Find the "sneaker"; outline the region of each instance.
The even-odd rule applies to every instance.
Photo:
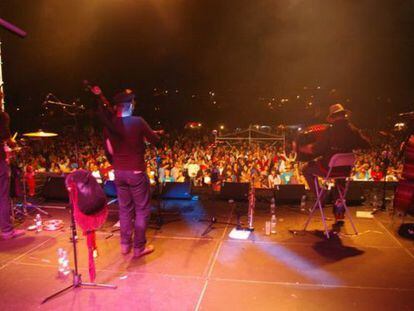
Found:
[[[147,255],[153,252],[155,249],[153,245],[148,245],[142,250],[135,248],[134,249],[134,258],[139,258],[143,256]]]
[[[131,245],[129,244],[121,244],[121,253],[124,255],[128,255],[126,254],[130,253],[131,249]]]
[[[336,222],[337,221],[346,219],[345,218],[345,214],[340,212],[335,214],[334,214]]]
[[[21,236],[25,234],[25,231],[20,229],[16,229],[6,233],[2,233],[2,238],[5,240],[7,240]]]
[[[335,224],[337,225],[335,226],[342,227],[343,227],[345,223],[344,222],[343,220],[337,220]]]

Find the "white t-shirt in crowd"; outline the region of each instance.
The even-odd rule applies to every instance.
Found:
[[[190,163],[189,165],[188,163],[188,175],[191,177],[196,177],[199,170],[200,170],[200,166],[198,164],[194,163]]]

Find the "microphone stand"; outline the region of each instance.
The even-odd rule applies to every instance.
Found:
[[[156,208],[157,210],[155,218],[155,229],[160,230],[163,225],[171,222],[180,221],[179,214],[178,212],[166,212],[163,208],[163,197],[162,199],[163,191],[163,184],[159,180],[159,171],[161,167],[160,162],[162,161],[158,153],[158,149],[155,145],[154,149],[155,151],[156,167],[156,171],[154,175],[155,181],[155,191],[157,199],[157,204]],[[177,218],[167,220],[166,222],[165,217],[167,215],[177,216]]]
[[[78,287],[86,286],[89,288],[109,288],[116,289],[117,285],[92,283],[82,282],[81,275],[78,270],[77,243],[77,235],[76,224],[74,216],[74,209],[73,202],[74,190],[69,189],[70,202],[69,206],[70,210],[71,220],[71,237],[70,239],[72,243],[74,255],[74,261],[73,280],[72,284],[65,288],[49,296],[43,300],[41,304],[43,304],[70,289],[74,289]],[[85,109],[82,105],[78,106],[75,102],[71,104],[67,104],[63,102],[56,98],[53,94],[49,94],[43,104],[44,105],[50,104],[62,107],[67,114],[71,115],[74,119],[75,145],[75,153],[76,161],[78,168],[80,167],[78,151],[79,132],[78,129],[78,119],[77,117],[81,110]],[[49,97],[54,96],[56,100],[50,100]],[[66,110],[66,108],[73,109],[73,112]]]
[[[78,239],[77,238],[77,233],[76,224],[74,216],[74,208],[73,201],[74,191],[68,188],[70,197],[70,204],[69,204],[71,219],[71,240],[73,248],[74,258],[73,280],[72,284],[68,286],[45,298],[40,304],[43,304],[50,300],[71,289],[75,289],[76,288],[85,286],[88,288],[95,288],[97,289],[102,288],[106,288],[115,289],[118,287],[115,285],[107,284],[103,284],[83,282],[81,278],[78,267],[77,246]]]
[[[52,105],[62,107],[63,111],[74,118],[74,126],[75,146],[74,144],[75,150],[75,156],[77,167],[78,168],[80,168],[79,155],[79,147],[78,142],[79,144],[78,116],[80,112],[85,110],[85,107],[82,105],[78,105],[75,101],[71,104],[64,103],[55,96],[53,94],[49,93],[46,97],[46,98],[42,105],[46,106],[48,105]],[[55,100],[51,100],[50,98],[51,97]]]
[[[376,209],[372,212],[373,215],[380,211],[386,211],[386,177],[387,173],[390,163],[390,159],[387,151],[386,153],[385,151],[384,156],[382,159],[383,164],[382,169],[383,176],[382,193],[382,202],[380,207]]]

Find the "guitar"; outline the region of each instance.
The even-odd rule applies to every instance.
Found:
[[[17,145],[16,141],[15,140],[18,134],[17,131],[12,137],[10,140],[13,144],[15,146],[8,146],[10,145],[6,142],[3,143],[3,148],[6,155],[6,161],[9,165],[10,163],[10,161],[25,147]]]

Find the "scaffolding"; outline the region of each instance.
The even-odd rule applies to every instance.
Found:
[[[256,129],[252,126],[249,126],[247,129],[223,135],[218,132],[215,137],[215,143],[226,143],[230,146],[239,143],[248,142],[249,145],[253,143],[271,143],[272,146],[281,141],[284,149],[286,143],[285,134],[280,135],[269,133]]]

